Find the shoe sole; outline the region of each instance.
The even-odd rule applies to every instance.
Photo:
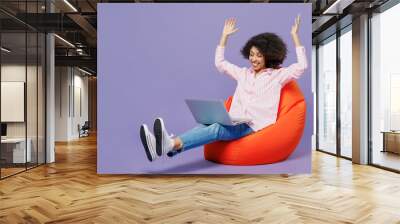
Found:
[[[143,124],[140,129],[140,137],[146,153],[147,157],[149,161],[153,161],[149,148],[147,142],[146,135]]]
[[[156,139],[156,152],[158,156],[161,156],[162,154],[162,143],[163,141],[162,136],[162,132],[163,122],[159,119],[157,118],[154,123],[153,131]]]

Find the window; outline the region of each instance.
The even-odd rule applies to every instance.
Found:
[[[318,52],[318,149],[332,153],[336,153],[336,36],[334,35],[325,42],[319,45]]]
[[[349,26],[343,30],[340,39],[340,145],[340,154],[345,157],[352,158],[352,33],[351,26]]]
[[[398,57],[400,50],[400,43],[399,45],[400,34],[393,28],[398,26],[398,21],[400,21],[400,6],[399,4],[379,14],[375,14],[371,20],[372,37],[371,59],[371,97],[370,101],[371,107],[370,115],[372,124],[371,125],[372,151],[371,158],[373,164],[386,167],[393,169],[400,170],[400,105],[399,101],[400,91],[400,69]]]

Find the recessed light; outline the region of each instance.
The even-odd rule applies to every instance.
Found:
[[[92,76],[92,74],[87,71],[82,69],[78,67],[78,71],[79,70],[84,73],[89,75]]]
[[[10,53],[12,51],[4,47],[1,47],[1,51],[3,51],[7,53]]]
[[[75,45],[74,45],[65,39],[60,36],[56,34],[53,35],[68,45],[74,48],[75,48]]]
[[[325,10],[324,11],[322,14],[332,13],[333,12],[329,12],[336,7],[337,7],[337,6],[341,0],[337,0]]]
[[[78,12],[78,10],[69,2],[67,1],[69,0],[64,0],[64,1],[73,11]]]

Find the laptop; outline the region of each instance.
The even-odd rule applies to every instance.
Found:
[[[224,105],[224,101],[220,100],[206,100],[190,99],[186,99],[185,101],[189,108],[195,119],[198,123],[207,125],[217,123],[224,125],[232,126],[244,123],[248,123],[252,120],[244,118],[235,118],[230,116]]]

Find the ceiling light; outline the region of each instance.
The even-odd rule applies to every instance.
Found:
[[[74,12],[78,12],[78,10],[69,2],[67,1],[69,0],[64,0],[64,1]]]
[[[56,34],[54,34],[55,36],[56,37],[61,40],[68,45],[74,48],[75,48],[75,45],[74,45],[65,39],[60,36]]]
[[[1,46],[1,51],[3,51],[7,53],[10,53],[12,51],[6,48],[2,47]]]
[[[337,0],[327,8],[322,14],[327,15],[331,14],[334,15],[338,15],[343,13],[343,10],[350,6],[353,2],[356,2],[356,0]]]
[[[333,12],[330,12],[333,8],[337,6],[337,4],[342,0],[336,0],[334,3],[325,10],[324,11],[322,14],[326,14],[331,13]]]
[[[91,76],[92,74],[87,71],[82,69],[78,67],[78,71],[79,70],[82,72]]]

